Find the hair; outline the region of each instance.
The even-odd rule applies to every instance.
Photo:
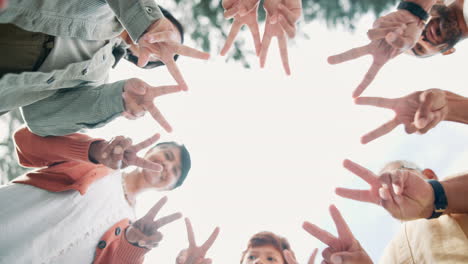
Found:
[[[158,5],[161,11],[165,18],[167,18],[178,30],[180,34],[182,44],[184,41],[184,28],[182,25],[169,11]],[[125,57],[125,59],[131,62],[136,65],[137,65],[138,61],[138,57],[134,55],[133,54],[130,49],[127,49],[127,53]],[[159,61],[149,61],[146,66],[142,67],[145,69],[151,69],[156,67],[165,65],[162,61],[158,60]],[[175,56],[174,54],[174,60],[177,60],[179,56],[177,53]]]
[[[173,189],[177,188],[181,186],[185,180],[190,170],[191,166],[191,159],[190,154],[185,145],[181,145],[173,141],[169,141],[171,142],[163,142],[156,144],[152,149],[151,147],[150,151],[155,148],[162,145],[170,145],[179,148],[180,152],[181,168],[181,175],[172,189]]]
[[[390,166],[396,164],[400,165],[400,168],[398,169],[407,169],[414,170],[422,172],[422,169],[412,162],[404,160],[397,160],[389,162],[380,170],[380,174],[381,174]]]
[[[282,250],[290,250],[294,257],[294,254],[289,243],[287,239],[268,231],[264,231],[256,234],[251,237],[248,242],[247,249],[243,251],[240,263],[243,261],[248,250],[252,248],[266,246],[271,246],[280,252],[284,263],[287,263]]]

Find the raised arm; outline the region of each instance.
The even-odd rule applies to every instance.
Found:
[[[67,161],[73,161],[90,162],[88,152],[90,145],[94,142],[102,139],[95,139],[83,134],[74,134],[66,136],[56,137],[41,137],[32,133],[26,128],[22,128],[15,132],[14,137],[18,157],[21,165],[27,167],[45,167],[54,164]]]

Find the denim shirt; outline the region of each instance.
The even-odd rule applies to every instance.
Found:
[[[109,72],[115,61],[112,51],[117,45],[124,45],[122,40],[118,36],[122,31],[124,26],[135,42],[153,22],[163,16],[153,0],[72,0],[68,1],[58,0],[10,0],[8,8],[0,12],[0,23],[12,23],[26,30],[45,33],[50,35],[91,40],[108,40],[106,45],[101,48],[88,60],[70,64],[66,67],[49,72],[25,72],[18,74],[6,74],[0,80],[0,113],[21,107],[23,117],[29,129],[34,133],[41,136],[58,135],[64,135],[76,132],[84,128],[94,128],[106,124],[124,111],[122,96],[124,81],[106,84]]]

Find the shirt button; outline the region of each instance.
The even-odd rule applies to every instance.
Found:
[[[98,244],[98,248],[103,249],[105,248],[107,244],[106,243],[105,241],[100,241]]]
[[[118,226],[115,230],[115,235],[118,236],[121,232],[120,226],[119,228]]]
[[[88,73],[88,69],[86,68],[84,69],[83,69],[81,73],[83,74],[81,75],[86,75]]]
[[[146,8],[147,13],[151,14],[153,11],[154,10],[150,7],[146,7],[145,10]]]
[[[56,80],[54,79],[56,78],[52,77],[50,78],[46,81],[48,85],[49,84],[50,84]]]

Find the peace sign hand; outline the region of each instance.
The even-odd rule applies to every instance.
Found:
[[[287,75],[291,74],[289,63],[288,54],[286,34],[288,34],[291,38],[295,36],[296,30],[295,25],[302,13],[302,2],[299,0],[266,0],[264,3],[264,8],[267,14],[264,33],[260,53],[260,66],[263,68],[265,64],[269,47],[273,37],[277,37],[282,61],[284,69]]]
[[[349,160],[345,160],[343,164],[345,168],[349,170],[367,182],[370,186],[370,190],[359,190],[343,188],[336,188],[335,193],[342,197],[359,201],[372,203],[383,206],[394,218],[402,220],[409,220],[428,217],[432,214],[434,207],[434,194],[432,188],[416,170],[404,169],[399,169],[386,172],[378,176],[365,168]]]
[[[131,139],[120,136],[114,138],[110,141],[97,141],[92,143],[89,150],[90,159],[113,169],[121,169],[131,165],[156,171],[161,171],[164,169],[160,164],[152,162],[137,156],[137,153],[143,149],[152,145],[161,137],[158,133],[138,144],[132,145]]]
[[[364,78],[352,94],[354,98],[359,97],[374,79],[382,67],[389,61],[415,45],[421,34],[424,26],[420,19],[405,10],[399,10],[378,19],[374,24],[374,28],[368,31],[368,35],[372,42],[367,45],[352,49],[340,54],[328,57],[329,64],[338,64],[346,61],[353,60],[366,55],[371,55],[373,58],[373,62],[370,67]]]
[[[295,258],[293,254],[290,250],[284,250],[283,253],[284,257],[285,255],[286,264],[299,264]],[[315,263],[315,259],[318,251],[317,247],[312,253],[307,263],[309,264],[313,264]]]
[[[338,233],[338,237],[336,237],[315,225],[308,222],[304,222],[303,227],[310,234],[329,246],[322,253],[325,263],[342,264],[362,264],[373,263],[368,255],[355,238],[342,216],[336,207],[333,204],[329,209],[331,215],[335,223]]]
[[[158,230],[160,228],[182,217],[182,213],[175,213],[158,219],[154,221],[155,216],[156,216],[162,207],[167,201],[167,197],[163,197],[149,210],[147,214],[132,224],[127,228],[125,236],[128,242],[135,245],[149,249],[156,247],[161,240],[163,236]]]
[[[355,99],[356,104],[361,105],[368,105],[391,109],[395,111],[395,117],[391,120],[382,125],[376,129],[368,133],[361,138],[361,142],[365,144],[382,136],[388,133],[401,124],[405,125],[405,129],[408,134],[416,132],[423,134],[425,133],[434,127],[441,121],[445,119],[449,111],[445,92],[438,89],[431,89],[421,92],[416,92],[401,98],[391,99],[375,97],[359,97]]]
[[[168,132],[172,132],[172,128],[153,102],[156,97],[172,93],[180,92],[181,90],[180,86],[173,85],[171,86],[164,86],[154,87],[141,80],[136,78],[133,78],[126,81],[123,94],[122,95],[124,101],[125,109],[124,116],[129,119],[134,119],[144,115],[145,111],[148,111],[157,122]]]
[[[219,227],[215,228],[215,229],[207,240],[200,246],[196,246],[195,238],[192,226],[190,220],[187,218],[185,218],[185,222],[188,236],[189,246],[188,248],[181,251],[178,256],[176,260],[176,264],[211,264],[212,260],[208,258],[204,258],[207,252],[213,244],[217,237],[220,231]]]
[[[243,25],[247,25],[251,31],[254,42],[256,54],[258,56],[260,52],[261,44],[257,14],[259,4],[260,0],[223,0],[222,4],[225,9],[225,13],[224,14],[225,18],[229,18],[234,17],[230,32],[227,38],[224,46],[221,51],[222,56],[226,55],[233,43],[238,33]]]
[[[179,36],[180,34],[171,22],[166,18],[161,18],[149,27],[147,32],[140,39],[138,43],[138,66],[143,67],[153,58],[159,59],[161,61],[166,65],[168,70],[173,77],[183,90],[188,90],[188,87],[180,71],[175,62],[174,57],[176,54],[204,60],[208,60],[210,56],[209,54],[187,46],[180,43]]]

